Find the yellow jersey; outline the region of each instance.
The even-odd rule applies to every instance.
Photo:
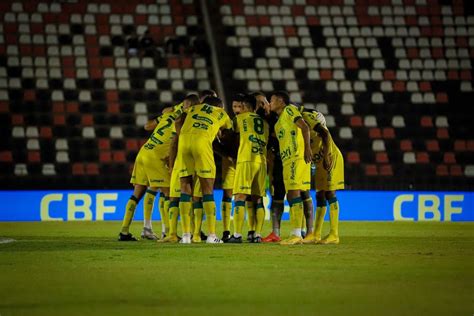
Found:
[[[228,115],[222,108],[216,107],[206,104],[199,104],[193,106],[187,110],[187,115],[179,135],[192,135],[192,137],[204,137],[212,141],[216,136],[219,130],[223,127],[227,129],[232,128],[232,122]]]
[[[313,157],[316,163],[320,162],[323,157],[323,143],[322,139],[315,129],[316,126],[321,125],[322,128],[327,129],[324,116],[320,113],[316,111],[311,112],[303,112],[302,114],[303,118],[309,126],[310,128],[311,147],[313,152],[314,157]],[[332,153],[336,151],[337,147],[329,133],[329,143],[330,145],[329,152]]]
[[[292,105],[288,105],[283,110],[279,117],[277,122],[275,125],[275,132],[279,142],[280,151],[280,155],[283,163],[300,159],[304,159],[304,140],[301,129],[296,124],[297,121],[302,118],[301,114],[297,108]]]
[[[162,115],[158,124],[155,128],[153,132],[147,141],[142,147],[147,150],[151,150],[155,149],[157,145],[160,145],[160,150],[165,150],[169,149],[170,144],[173,137],[176,133],[174,122],[179,115],[175,112],[169,112]]]
[[[269,132],[269,128],[268,123],[263,120],[260,116],[252,112],[245,112],[247,113],[238,114],[234,119],[234,131],[240,134],[239,147],[237,158],[237,163],[244,162],[251,162],[266,163],[266,154],[267,152],[266,147],[268,142]]]

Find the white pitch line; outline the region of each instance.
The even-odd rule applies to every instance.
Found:
[[[17,241],[14,239],[7,238],[4,238],[0,239],[0,244],[4,244],[11,243]]]

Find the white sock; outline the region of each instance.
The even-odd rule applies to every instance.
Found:
[[[144,220],[144,227],[147,228],[152,229],[152,225],[151,220]]]
[[[166,230],[165,225],[162,221],[162,232],[165,232]]]
[[[183,237],[187,238],[191,238],[191,233],[185,233],[184,232]]]
[[[274,228],[273,230],[275,234],[275,235],[280,236],[280,228]]]
[[[298,229],[293,229],[293,235],[299,237],[301,237],[301,228],[296,228]]]
[[[238,233],[234,233],[233,236],[237,238],[241,237],[242,235]]]
[[[217,238],[216,234],[209,234],[208,237],[209,238],[213,239]]]

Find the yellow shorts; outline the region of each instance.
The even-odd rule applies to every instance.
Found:
[[[222,189],[226,190],[230,189],[231,191],[234,187],[234,183],[236,168],[235,164],[231,163],[228,158],[223,158],[222,161]]]
[[[197,138],[190,134],[180,135],[178,147],[178,153],[181,157],[182,166],[180,172],[180,177],[183,177],[191,175],[196,175],[203,178],[216,178],[216,169],[211,140],[201,137]]]
[[[130,183],[143,185],[151,187],[170,187],[170,177],[168,168],[164,159],[168,156],[168,150],[160,150],[157,148],[150,152],[144,148],[140,150],[136,158],[131,178]]]
[[[265,189],[265,183],[267,170],[266,163],[248,162],[241,162],[236,165],[235,179],[233,191],[233,194],[241,194],[262,196],[266,196]]]
[[[338,148],[333,154],[333,161],[332,168],[328,171],[323,168],[323,158],[316,162],[316,171],[315,175],[316,189],[318,191],[329,191],[344,190],[344,163],[343,156]]]
[[[170,192],[170,197],[173,198],[180,198],[181,194],[180,186],[181,187],[179,172],[180,168],[180,163],[181,162],[177,161],[176,162],[171,175]],[[193,188],[193,196],[197,197],[201,197],[203,196],[199,179],[195,176],[194,178],[193,176],[194,181]]]
[[[283,179],[286,191],[287,192],[291,190],[300,190],[305,191],[310,189],[311,169],[311,164],[307,164],[304,160],[300,159],[298,160],[288,161],[283,163]]]

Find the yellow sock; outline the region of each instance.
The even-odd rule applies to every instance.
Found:
[[[330,235],[333,236],[338,237],[338,233],[339,213],[339,204],[336,196],[328,201],[329,202],[330,222]]]
[[[145,194],[144,199],[144,227],[152,229],[152,224],[151,220],[153,209],[155,199],[157,192],[148,189]],[[160,196],[160,200],[159,202],[161,207],[162,199],[161,194]]]
[[[255,212],[253,201],[246,201],[246,205],[248,220],[249,231],[255,231],[256,227]]]
[[[261,236],[261,233],[265,219],[265,209],[262,202],[261,202],[257,204],[256,211],[256,222],[255,235],[257,236]]]
[[[129,230],[135,211],[138,201],[135,196],[132,195],[128,201],[126,207],[124,218],[122,224],[121,232],[124,234],[129,234]]]
[[[160,199],[160,213],[162,221],[162,232],[166,234],[169,232],[170,221],[169,216],[169,206],[170,204],[169,197],[163,197],[163,203],[161,206],[161,196]]]
[[[244,225],[245,217],[245,204],[247,204],[243,201],[236,201],[235,203],[233,220],[234,222],[234,236],[238,237],[242,235],[243,223]]]
[[[169,209],[169,235],[177,235],[177,227],[179,210],[178,205],[179,207],[179,201],[175,200],[171,201],[170,200]]]
[[[216,208],[213,195],[204,195],[203,198],[203,208],[205,212],[206,216],[207,225],[208,231],[208,235],[215,235],[216,231],[215,229],[216,223]]]
[[[230,231],[230,219],[232,207],[232,200],[233,199],[224,197],[222,203],[221,209],[223,226],[223,230],[226,231]]]
[[[326,212],[326,202],[325,200],[319,201],[318,199],[317,203],[316,214],[314,222],[314,230],[315,236],[319,237],[320,238],[321,236],[324,219]]]
[[[303,214],[304,214],[303,209],[303,203],[301,198],[299,197],[298,197],[288,202],[290,205],[290,221],[292,229],[292,235],[296,236],[301,237],[301,226]]]
[[[200,236],[201,226],[202,226],[203,210],[203,203],[201,202],[195,202],[193,203],[194,211],[193,209],[194,217],[194,224],[193,235],[196,236]]]
[[[191,234],[191,218],[192,208],[191,195],[185,194],[186,193],[181,193],[181,195],[179,205],[180,214],[181,218],[181,222],[183,234],[187,233]]]

